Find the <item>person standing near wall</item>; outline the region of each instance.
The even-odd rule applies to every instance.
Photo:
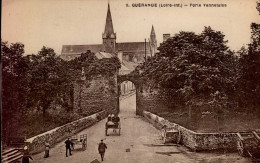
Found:
[[[44,158],[48,158],[49,156],[50,145],[49,142],[46,142],[45,145],[45,153]]]
[[[27,146],[25,146],[24,149],[24,153],[22,159],[22,163],[29,163],[29,159],[33,160],[34,159],[30,156],[29,151]]]
[[[99,142],[98,150],[101,157],[102,162],[104,159],[105,152],[107,148],[106,144],[102,142],[104,141],[102,139],[100,143]]]
[[[69,150],[69,154],[72,155],[71,151],[71,147],[73,143],[71,141],[69,137],[65,142],[66,152],[66,157],[68,157],[68,152]]]
[[[86,139],[83,139],[82,142],[82,150],[85,151],[86,149]]]

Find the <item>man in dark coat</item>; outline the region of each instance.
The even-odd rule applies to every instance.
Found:
[[[72,155],[71,151],[71,147],[73,143],[71,141],[69,137],[65,142],[66,146],[65,144],[66,150],[66,157],[68,157],[68,153],[67,155],[69,149],[69,154]]]
[[[99,142],[98,150],[101,157],[102,162],[104,159],[105,151],[107,148],[106,144],[102,142],[104,141],[102,139],[100,143]]]

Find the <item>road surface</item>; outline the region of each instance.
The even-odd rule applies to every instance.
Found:
[[[31,162],[48,163],[89,163],[96,159],[101,161],[97,148],[101,138],[107,144],[108,148],[105,154],[105,158],[103,162],[108,163],[192,163],[196,162],[209,163],[232,163],[234,162],[245,163],[250,161],[241,157],[236,153],[229,153],[225,154],[221,153],[199,153],[191,152],[186,148],[182,146],[154,146],[162,143],[159,131],[150,124],[138,116],[135,115],[136,103],[136,95],[132,95],[126,98],[122,98],[120,102],[121,133],[120,137],[111,130],[108,132],[110,136],[105,136],[105,125],[106,119],[103,120],[91,127],[84,130],[77,134],[88,134],[87,148],[84,152],[76,148],[72,153],[73,155],[65,158],[65,146],[64,141],[58,144],[50,150],[50,158],[43,158],[44,154],[43,152],[33,156],[34,160]],[[131,151],[126,152],[126,148]]]

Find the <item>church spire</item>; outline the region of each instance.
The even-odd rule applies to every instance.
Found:
[[[153,24],[152,26],[151,35],[155,35],[155,32]]]
[[[114,31],[113,27],[112,18],[110,10],[110,6],[108,2],[108,8],[107,12],[106,23],[105,27],[104,36],[109,37],[111,37],[111,34],[114,35]]]
[[[156,36],[153,24],[152,27],[150,37],[150,44],[151,56],[154,56],[157,50],[157,43]]]
[[[110,6],[108,2],[108,7],[106,21],[104,33],[102,34],[103,44],[105,48],[105,51],[111,53],[115,52],[116,50],[116,33],[114,33],[113,25],[112,20],[111,12],[110,11]]]
[[[156,38],[155,29],[154,31],[154,26],[152,25],[151,33],[150,36],[150,40],[152,43],[156,43],[157,42]]]

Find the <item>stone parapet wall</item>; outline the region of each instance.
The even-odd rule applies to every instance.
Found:
[[[102,119],[103,119],[107,116],[107,112],[106,111],[102,111],[102,112],[97,113],[90,116],[86,117],[80,119],[64,125],[53,129],[49,131],[45,132],[41,134],[28,139],[25,141],[28,146],[29,150],[31,154],[38,153],[44,151],[45,146],[45,142],[48,141],[49,142],[51,147],[52,147],[56,144],[62,141],[68,137],[73,135],[81,131],[86,128],[91,126]]]
[[[236,134],[237,133],[198,133],[183,127],[175,123],[169,122],[168,120],[146,111],[143,111],[143,117],[151,123],[157,128],[160,129],[164,126],[180,131],[181,136],[180,143],[193,150],[194,151],[200,151],[217,150],[222,149],[230,151],[233,151],[237,149],[236,144],[238,138]]]

